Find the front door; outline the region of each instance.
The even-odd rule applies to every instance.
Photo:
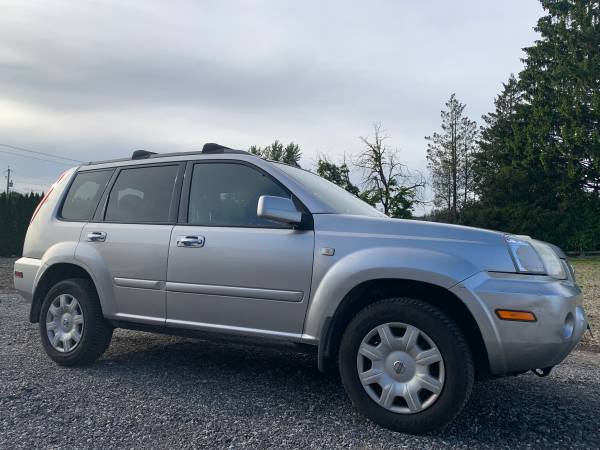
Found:
[[[108,290],[105,294],[105,315],[114,319],[164,325],[166,294],[165,290],[169,241],[176,213],[174,190],[180,169],[179,164],[164,164],[120,169],[115,180],[96,220],[85,225],[76,252],[76,257],[84,262]]]
[[[199,162],[190,167],[191,180],[184,189],[190,189],[186,214],[188,223],[175,226],[171,235],[167,279],[167,326],[173,326],[293,339],[300,337],[309,296],[313,261],[314,234],[312,230],[298,230],[260,218],[256,214],[258,200],[261,195],[291,197],[290,193],[270,176],[247,164],[231,162]]]

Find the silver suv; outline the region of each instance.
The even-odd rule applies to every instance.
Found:
[[[564,254],[554,246],[527,237],[446,224],[391,219],[335,185],[309,172],[209,143],[200,152],[164,154],[136,151],[132,158],[86,164],[65,172],[48,192],[34,214],[24,243],[23,257],[14,264],[14,286],[31,303],[30,322],[40,324],[42,344],[48,356],[60,365],[75,366],[93,362],[108,348],[114,327],[166,332],[218,333],[291,342],[315,348],[320,371],[337,364],[346,392],[359,411],[383,427],[415,434],[445,426],[466,404],[476,376],[517,374],[532,369],[542,376],[563,360],[579,341],[587,326],[581,294]]]

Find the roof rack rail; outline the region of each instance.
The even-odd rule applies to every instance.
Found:
[[[108,160],[95,161],[91,161],[81,164],[84,165],[91,165],[108,163],[132,160],[151,159],[169,157],[204,154],[244,154],[248,156],[249,152],[242,150],[233,149],[214,143],[208,143],[203,146],[201,151],[178,152],[170,153],[158,153],[145,150],[135,150],[132,154],[131,158],[120,158]]]
[[[246,151],[233,149],[219,144],[213,143],[206,143],[203,147],[201,153],[206,154],[234,153],[239,154],[246,154]]]
[[[150,157],[153,155],[157,155],[155,154],[157,153],[144,150],[135,150],[132,155],[131,159],[134,160],[141,159],[145,159]]]

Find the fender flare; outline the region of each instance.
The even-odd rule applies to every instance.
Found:
[[[342,258],[330,267],[318,283],[309,303],[303,334],[303,343],[318,343],[319,368],[323,367],[326,348],[330,339],[333,319],[343,301],[354,288],[366,282],[387,279],[422,282],[449,290],[458,283],[481,270],[460,256],[432,250],[407,247],[376,247],[355,252]]]
[[[96,279],[92,271],[81,261],[75,258],[75,252],[78,245],[78,241],[67,241],[58,243],[50,247],[44,254],[41,260],[42,263],[35,277],[32,292],[32,302],[30,312],[30,321],[36,321],[36,310],[38,313],[42,300],[39,296],[38,287],[44,282],[47,275],[53,268],[60,264],[65,264],[75,266],[84,271],[88,275],[95,287],[100,299],[104,297],[101,286]]]

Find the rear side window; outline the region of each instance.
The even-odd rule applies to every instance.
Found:
[[[95,210],[99,200],[113,172],[113,168],[108,170],[101,170],[77,173],[76,177],[71,185],[62,208],[61,217],[68,220],[73,220],[86,221],[90,220]]]
[[[195,225],[241,227],[260,227],[279,228],[288,226],[272,222],[257,216],[257,204],[261,195],[277,196],[290,198],[290,194],[266,175],[246,165],[227,163],[201,163],[194,166],[190,191],[188,214],[188,223]]]
[[[169,212],[171,204],[171,200],[178,169],[178,165],[157,166],[126,169],[122,170],[113,186],[109,196],[105,217],[105,221],[133,223],[161,223],[169,221]]]

